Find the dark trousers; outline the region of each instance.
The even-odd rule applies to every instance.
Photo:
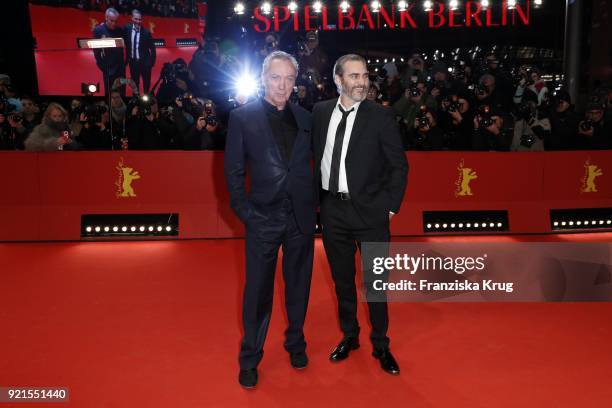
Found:
[[[356,271],[355,260],[355,254],[362,242],[383,242],[388,243],[390,239],[389,222],[373,227],[366,224],[355,209],[351,200],[343,201],[323,192],[321,206],[321,218],[323,242],[335,285],[335,289],[338,303],[338,310],[341,329],[345,337],[358,337],[360,329],[357,319],[357,294],[355,280]],[[388,324],[388,306],[385,298],[378,294],[375,302],[368,302],[368,306],[372,331],[370,337],[374,348],[384,348],[389,346],[389,340],[387,336]]]
[[[259,209],[252,211],[246,224],[246,281],[243,300],[243,327],[244,331],[239,358],[241,369],[256,368],[263,356],[263,348],[271,316],[273,300],[274,279],[279,247],[283,249],[282,269],[285,286],[285,303],[288,319],[288,327],[285,332],[285,349],[291,353],[304,351],[306,347],[303,330],[310,290],[313,260],[314,238],[312,234],[304,234],[299,231],[291,205],[288,199],[275,208],[263,210]]]
[[[137,89],[140,89],[140,78],[142,75],[143,85],[143,90],[142,94],[148,94],[150,87],[151,75],[151,71],[152,67],[144,64],[142,60],[130,60],[129,64],[130,72],[131,79],[135,82]]]

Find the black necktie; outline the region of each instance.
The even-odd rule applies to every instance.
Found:
[[[342,149],[344,136],[346,127],[347,117],[355,109],[352,108],[346,112],[340,105],[337,106],[342,113],[342,118],[337,128],[335,137],[330,171],[329,186],[329,191],[333,193],[337,193],[339,189],[339,184],[340,166]]]

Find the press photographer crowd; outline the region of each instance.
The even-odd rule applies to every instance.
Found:
[[[231,110],[257,96],[258,71],[265,56],[277,49],[292,53],[299,62],[299,73],[292,100],[310,111],[316,102],[338,96],[331,73],[330,59],[320,45],[317,31],[309,31],[295,43],[283,44],[275,33],[262,34],[253,51],[221,52],[220,39],[210,37],[202,41],[189,62],[179,59],[163,65],[159,79],[150,87],[150,71],[155,59],[155,47],[144,48],[146,30],[138,31],[140,12],[132,12],[133,24],[123,31],[127,44],[136,43],[136,51],[129,48],[113,50],[116,54],[96,54],[97,65],[105,73],[104,80],[112,83],[110,95],[93,97],[98,90],[83,83],[83,97],[70,100],[57,100],[20,94],[7,74],[0,75],[0,149],[28,151],[138,149],[224,150],[227,118]],[[368,58],[370,73],[368,99],[394,109],[406,150],[542,151],[550,150],[612,149],[612,86],[602,85],[593,91],[583,109],[577,110],[562,81],[548,80],[552,73],[536,63],[527,63],[501,49],[484,50],[478,47],[467,50],[458,49],[446,53],[435,50],[412,50],[404,57]],[[106,22],[95,29],[114,30],[118,12],[114,9],[106,9]],[[118,69],[108,74],[106,59],[115,58]],[[148,51],[148,63],[134,64],[138,57]],[[75,6],[91,7],[97,2],[75,2]],[[126,87],[132,88],[133,97],[126,97]],[[248,67],[252,73],[250,77],[242,78]],[[126,10],[130,2],[117,1]]]

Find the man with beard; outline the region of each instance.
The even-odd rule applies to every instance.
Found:
[[[34,128],[31,133],[25,141],[25,150],[38,152],[64,150],[71,150],[76,148],[76,144],[71,139],[71,134],[68,124],[68,112],[59,104],[54,102],[50,103],[43,116],[42,123]]]
[[[324,246],[333,277],[338,304],[340,326],[344,336],[329,357],[334,362],[346,359],[351,351],[359,347],[359,325],[357,319],[357,308],[355,250],[364,242],[388,243],[390,239],[389,221],[399,211],[405,190],[408,167],[398,127],[392,110],[365,99],[370,82],[365,58],[355,54],[341,56],[336,62],[333,71],[334,79],[340,98],[317,103],[313,109],[313,143],[315,158],[315,181],[320,192],[320,207]],[[382,369],[391,374],[399,375],[399,367],[389,349],[388,326],[388,310],[385,293],[374,294],[372,284],[365,283],[372,279],[372,271],[364,268],[364,283],[372,327],[370,339],[373,345],[373,356],[380,361]]]

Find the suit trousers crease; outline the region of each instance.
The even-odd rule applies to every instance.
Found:
[[[298,229],[293,211],[289,200],[285,200],[281,208],[265,211],[252,211],[246,223],[246,279],[243,298],[243,322],[244,336],[242,341],[239,359],[241,369],[256,368],[263,356],[263,348],[270,321],[273,302],[274,279],[279,247],[283,248],[282,270],[285,289],[285,304],[288,321],[288,326],[285,332],[284,348],[291,353],[304,351],[306,347],[303,330],[310,290],[314,248],[313,234],[304,234]]]
[[[321,204],[321,216],[323,243],[334,281],[336,294],[338,302],[338,312],[341,329],[345,337],[355,337],[359,335],[360,329],[357,319],[357,290],[355,282],[356,274],[355,255],[362,242],[379,242],[388,243],[390,239],[389,225],[387,220],[384,224],[373,226],[366,224],[355,208],[352,200],[343,201],[324,193]],[[369,317],[372,328],[370,338],[374,348],[385,348],[389,346],[389,340],[387,336],[388,324],[388,306],[385,297],[385,301],[368,302]],[[371,282],[370,276],[363,272],[364,282],[367,276]],[[380,293],[375,296],[380,301]]]

